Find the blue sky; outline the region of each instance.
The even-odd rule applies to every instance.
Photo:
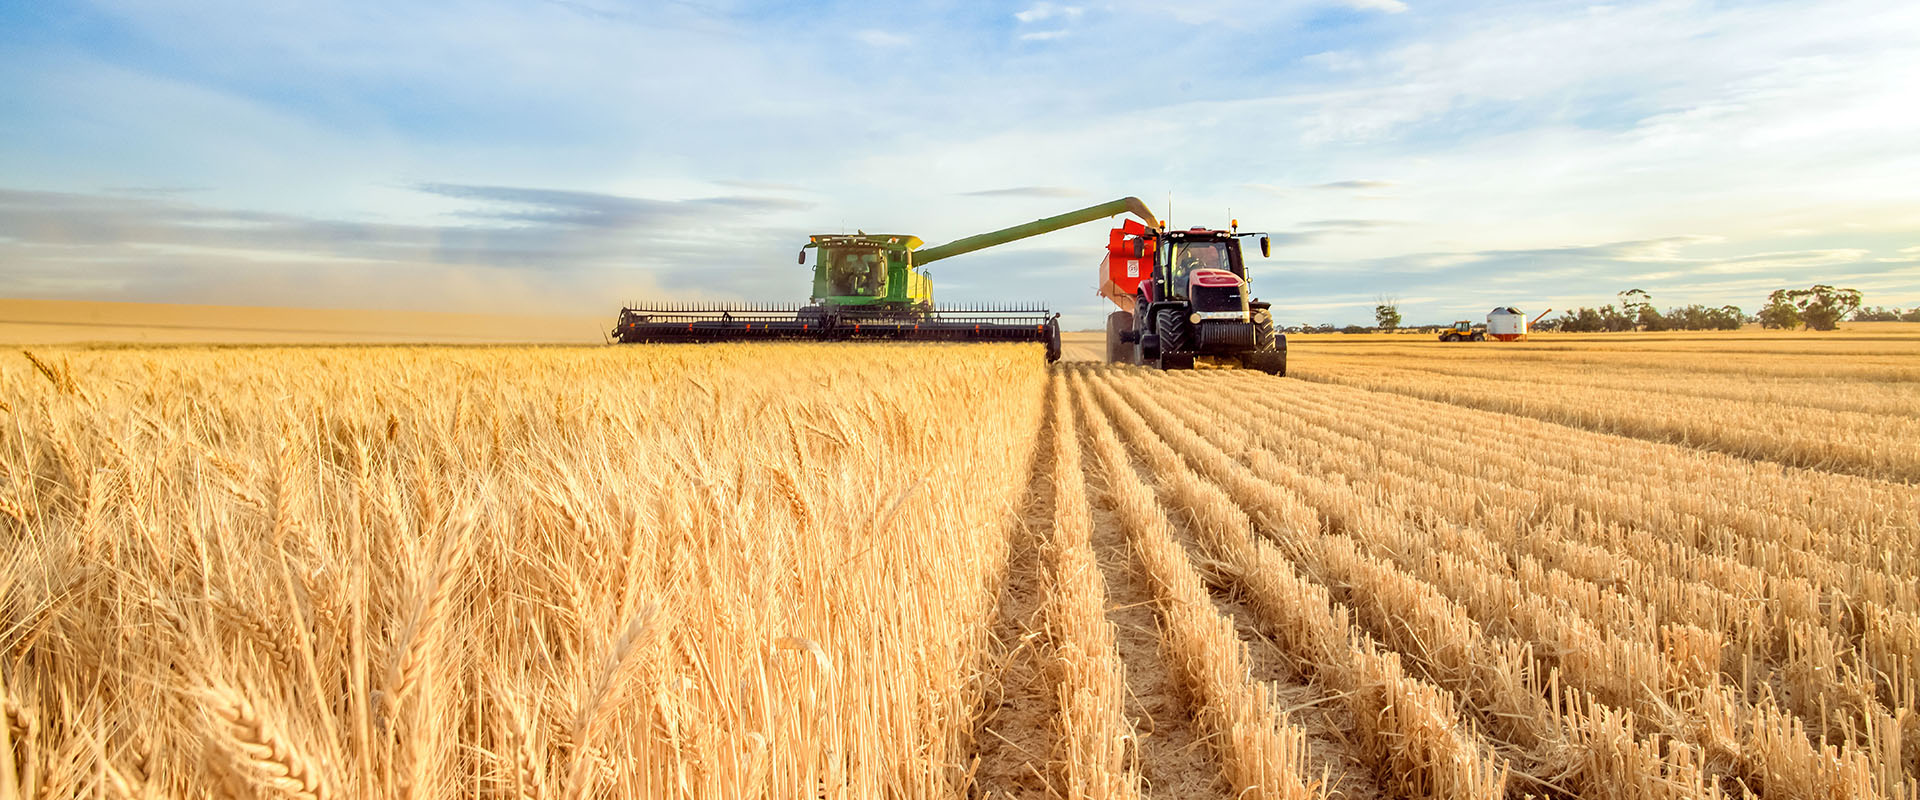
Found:
[[[1365,322],[1377,298],[1397,298],[1410,322],[1447,321],[1505,304],[1535,310],[1612,302],[1615,291],[1644,287],[1659,305],[1736,303],[1752,311],[1771,289],[1821,282],[1860,287],[1870,305],[1920,305],[1920,4],[1905,2],[1754,3],[1328,2],[789,4],[576,0],[518,3],[121,2],[0,4],[0,296],[337,307],[605,313],[639,297],[799,301],[809,285],[793,254],[807,233],[857,228],[915,233],[934,243],[1134,193],[1185,225],[1223,226],[1229,216],[1277,235],[1274,258],[1255,262],[1254,289],[1288,322]],[[936,265],[939,301],[1039,300],[1090,328],[1105,310],[1092,290],[1106,228],[1098,223]]]

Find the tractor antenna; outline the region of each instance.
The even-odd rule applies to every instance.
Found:
[[[1173,216],[1173,193],[1169,190],[1168,195],[1167,217],[1165,223],[1165,228],[1172,229],[1171,223]]]

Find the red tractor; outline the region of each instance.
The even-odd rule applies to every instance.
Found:
[[[1121,309],[1109,314],[1106,332],[1107,361],[1170,369],[1191,369],[1197,360],[1286,375],[1286,337],[1274,331],[1268,303],[1252,298],[1239,240],[1257,236],[1263,256],[1270,256],[1270,238],[1264,233],[1238,233],[1236,220],[1228,230],[1169,230],[1150,219],[1146,225],[1130,219],[1111,231],[1108,252],[1101,269],[1100,293]]]

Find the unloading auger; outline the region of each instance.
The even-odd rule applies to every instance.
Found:
[[[921,238],[903,234],[816,234],[800,249],[799,264],[807,264],[807,250],[815,250],[811,299],[805,306],[652,304],[623,308],[612,335],[622,343],[706,342],[769,340],[892,340],[1045,343],[1047,361],[1057,360],[1061,351],[1058,315],[1039,304],[996,304],[968,307],[938,307],[933,304],[931,279],[923,267],[935,261],[1128,212],[1154,227],[1159,223],[1139,198],[1128,197],[923,249]]]

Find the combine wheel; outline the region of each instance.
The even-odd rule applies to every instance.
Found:
[[[1108,314],[1106,331],[1106,362],[1118,364],[1138,363],[1136,345],[1123,341],[1122,333],[1134,330],[1134,318],[1132,313],[1127,311],[1116,311]]]
[[[1159,343],[1157,365],[1161,370],[1191,369],[1193,365],[1192,346],[1192,331],[1178,309],[1162,308],[1155,315],[1155,327]]]
[[[1047,363],[1051,364],[1059,360],[1062,350],[1062,346],[1060,330],[1056,321],[1047,325],[1045,348],[1045,358]]]

